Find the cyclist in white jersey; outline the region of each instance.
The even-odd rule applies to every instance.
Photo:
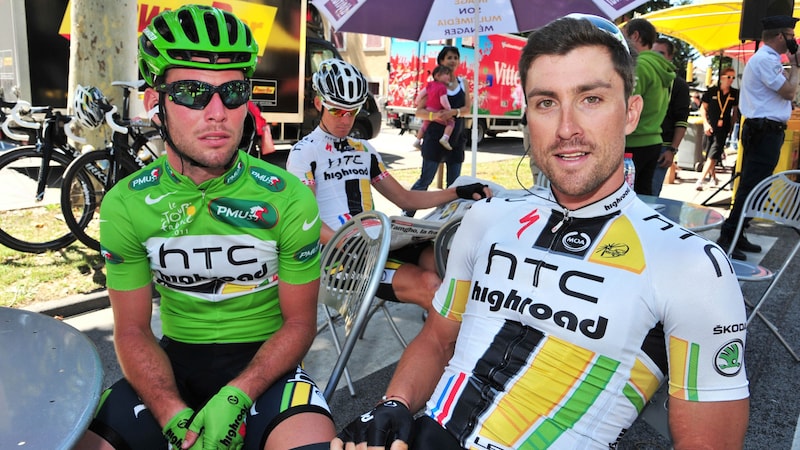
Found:
[[[412,449],[614,449],[661,382],[669,378],[669,425],[675,448],[742,448],[748,419],[748,383],[744,366],[745,318],[742,295],[729,260],[717,245],[678,226],[643,203],[623,180],[624,137],[636,128],[643,98],[633,95],[634,61],[620,32],[613,23],[595,16],[575,15],[557,20],[531,34],[520,59],[533,157],[551,183],[550,191],[512,199],[494,198],[477,202],[464,217],[450,252],[444,280],[433,301],[435,311],[404,353],[381,403],[344,428],[331,446],[335,450],[361,443],[373,448],[399,448],[403,440]],[[414,421],[411,412],[424,408],[425,413]]]
[[[460,198],[476,200],[492,194],[487,186],[478,183],[435,191],[410,191],[398,183],[386,170],[380,155],[368,141],[349,137],[356,116],[367,97],[367,83],[360,71],[349,63],[338,59],[330,59],[321,62],[311,81],[315,94],[314,105],[320,112],[320,125],[293,147],[287,159],[287,170],[295,175],[315,192],[322,220],[321,241],[324,245],[339,227],[360,212],[374,209],[372,187],[402,209],[421,209],[433,207]],[[431,242],[401,248],[390,253],[378,292],[379,297],[389,300],[414,303],[428,310],[435,291],[442,282],[436,272]]]

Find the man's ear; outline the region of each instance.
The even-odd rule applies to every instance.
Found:
[[[632,95],[628,100],[626,116],[625,134],[628,135],[634,131],[637,128],[643,105],[643,99],[641,95]]]
[[[143,106],[145,107],[145,111],[151,111],[155,108],[159,108],[159,93],[152,88],[147,88],[144,93],[143,100]],[[154,114],[151,119],[155,124],[160,125],[160,118],[158,114]]]
[[[323,108],[320,97],[315,95],[313,100],[314,106],[317,111],[321,113]]]

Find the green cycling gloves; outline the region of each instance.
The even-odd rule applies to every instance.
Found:
[[[244,442],[244,423],[247,412],[253,401],[241,390],[233,386],[224,386],[218,393],[213,396],[191,421],[188,429],[200,435],[198,440],[202,444],[200,448],[205,450],[214,449],[242,449]]]
[[[165,426],[162,431],[163,434],[172,448],[180,449],[186,435],[190,421],[194,412],[191,408],[186,408],[176,414]]]

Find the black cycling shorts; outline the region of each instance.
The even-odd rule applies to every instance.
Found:
[[[423,243],[412,244],[390,251],[388,257],[379,286],[376,293],[377,297],[390,301],[399,302],[392,285],[393,278],[396,271],[402,264],[407,263],[418,265],[420,257],[423,251],[431,246],[431,242],[421,242]]]
[[[260,347],[262,343],[222,344],[184,344],[165,337],[160,341],[171,362],[180,395],[193,410],[197,411],[229,381],[243,371]],[[121,379],[104,392],[95,417],[89,429],[105,439],[118,449],[167,449],[167,443],[162,434],[162,428],[142,402],[127,380]],[[258,398],[254,402],[246,418],[245,450],[262,450],[267,436],[280,422],[298,413],[315,412],[331,417],[330,410],[321,392],[299,365],[295,370],[286,373]]]

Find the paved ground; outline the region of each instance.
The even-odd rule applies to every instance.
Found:
[[[800,404],[796,393],[800,387],[798,365],[762,323],[756,319],[749,330],[746,358],[751,387],[751,416],[745,449],[787,449],[800,450],[800,445],[794,444]],[[369,325],[363,341],[356,346],[350,365],[356,386],[356,397],[350,397],[342,380],[331,404],[339,428],[369,408],[380,398],[401,352],[401,347],[387,330],[385,320],[381,315],[376,315]],[[65,321],[84,332],[95,342],[104,365],[106,386],[121,376],[113,350],[111,314],[105,296],[99,295],[67,299],[33,307],[41,312],[69,316]],[[784,333],[790,343],[800,348],[800,306],[797,293],[800,265],[794,263],[779,284],[764,312]],[[394,130],[385,130],[375,141],[391,169],[420,166],[420,153],[409,151],[413,137],[400,135]],[[319,334],[306,360],[306,366],[321,387],[325,386],[334,360],[329,330]],[[750,235],[758,243],[765,247],[764,253],[754,256],[767,265],[777,259],[797,237],[765,226],[757,225]],[[519,157],[523,153],[519,133],[507,133],[480,145],[479,162]],[[619,448],[646,449],[669,448],[669,443],[647,424],[640,421],[634,425]],[[692,185],[699,173],[684,170],[679,173],[683,183],[665,186],[661,196],[700,203],[707,199],[711,191],[697,192]],[[420,309],[407,305],[391,305],[392,312],[406,339],[412,339],[422,325]],[[730,192],[723,190],[711,200],[727,216],[725,205],[730,199]],[[400,212],[382,199],[377,199],[378,209],[392,215]],[[744,286],[745,298],[751,298],[761,292],[762,286]],[[707,238],[716,239],[716,231],[706,233]],[[159,327],[157,309],[153,326]]]

